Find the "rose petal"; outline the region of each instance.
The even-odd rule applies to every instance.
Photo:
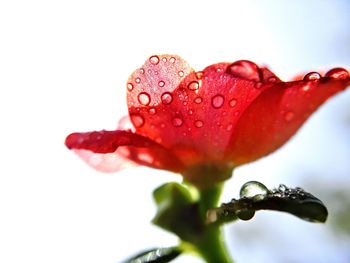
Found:
[[[136,163],[124,157],[126,155],[125,150],[127,150],[126,147],[119,147],[115,152],[111,153],[101,154],[103,153],[95,153],[91,151],[87,150],[74,150],[74,152],[88,164],[95,169],[99,171],[108,173],[111,172],[116,172],[137,165]]]
[[[221,63],[210,66],[201,72],[194,72],[189,69],[184,71],[188,73],[185,78],[181,79],[172,73],[170,75],[176,78],[177,87],[171,86],[171,89],[157,85],[157,81],[166,78],[159,74],[155,76],[151,74],[142,79],[140,83],[146,83],[142,90],[133,89],[128,95],[129,111],[137,132],[159,142],[175,153],[187,166],[208,161],[218,161],[222,160],[236,122],[245,109],[263,90],[280,80],[265,68],[259,69],[254,63],[247,61],[239,61],[232,64],[228,63]],[[178,72],[179,68],[173,68],[167,69],[167,64],[158,63],[157,71],[165,74],[169,72]],[[143,69],[156,67],[147,61]],[[178,56],[177,59],[181,65],[185,64]],[[147,88],[147,94],[152,94],[148,99],[144,93]],[[131,75],[130,81],[140,75]],[[237,66],[235,68],[228,70],[231,65]]]
[[[274,151],[284,144],[300,127],[316,109],[330,97],[343,90],[350,84],[350,78],[344,73],[342,77],[332,78],[332,70],[323,78],[317,79],[307,74],[304,80],[297,81],[286,83],[281,82],[262,92],[244,112],[236,126],[226,150],[227,158],[233,161],[237,165],[250,162]]]
[[[193,71],[186,61],[175,55],[154,55],[149,58],[141,68],[132,73],[128,80],[127,87],[128,92],[127,95],[127,101],[130,115],[137,114],[140,108],[156,106],[163,101],[171,100],[171,98],[164,96],[162,97],[163,94],[172,93],[183,79]],[[138,120],[131,119],[137,130],[142,124]]]
[[[177,172],[183,168],[183,164],[169,151],[159,144],[145,137],[126,131],[116,130],[118,131],[106,131],[79,133],[74,133],[68,136],[66,140],[66,145],[69,149],[82,150],[88,150],[94,153],[103,154],[109,154],[103,158],[99,157],[93,157],[93,155],[88,155],[84,152],[79,152],[82,156],[89,164],[98,169],[106,171],[113,171],[123,166],[120,164],[111,167],[106,164],[112,158],[122,156],[134,161],[139,164],[146,165],[151,167],[169,170]],[[110,155],[115,154],[116,156]]]

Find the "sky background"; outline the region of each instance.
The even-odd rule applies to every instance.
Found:
[[[2,123],[1,136],[0,197],[0,262],[8,263],[19,262],[60,262],[70,263],[117,262],[142,249],[176,244],[176,237],[149,224],[156,210],[151,196],[153,189],[165,182],[182,180],[178,175],[141,167],[125,170],[117,174],[102,174],[90,168],[64,146],[65,135],[73,132],[116,128],[119,118],[127,113],[125,83],[131,72],[140,66],[152,54],[172,53],[180,55],[198,70],[216,62],[246,59],[269,66],[281,79],[287,80],[300,73],[317,70],[324,71],[336,66],[350,67],[350,1],[307,1],[127,1],[13,1],[0,1],[0,111]],[[292,140],[275,153],[254,163],[238,168],[227,183],[222,200],[226,201],[238,196],[239,187],[248,180],[259,180],[271,188],[281,183],[291,186],[300,186],[320,197],[326,204],[331,215],[325,225],[308,223],[286,214],[267,212],[257,213],[253,220],[225,226],[225,234],[232,254],[237,262],[350,262],[350,228],[348,223],[350,202],[350,89],[331,99],[313,116]],[[189,257],[181,257],[176,262],[195,262]]]

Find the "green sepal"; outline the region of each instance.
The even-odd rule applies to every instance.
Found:
[[[156,215],[152,221],[156,225],[175,234],[183,240],[189,241],[193,241],[203,229],[203,224],[199,214],[199,206],[195,196],[188,187],[177,183],[166,183],[158,188],[152,193],[158,209]]]

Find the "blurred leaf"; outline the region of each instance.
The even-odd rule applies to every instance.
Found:
[[[323,223],[327,220],[328,213],[327,209],[321,200],[299,187],[295,188],[290,188],[282,184],[277,189],[269,190],[261,183],[255,181],[251,181],[243,185],[240,192],[241,198],[237,200],[233,199],[230,203],[223,203],[220,208],[214,209],[208,212],[209,218],[209,222],[214,223],[223,223],[238,218],[242,220],[250,220],[258,210],[270,210],[286,212],[294,215],[306,221],[313,222]]]
[[[140,253],[125,261],[125,263],[164,263],[169,262],[179,256],[182,252],[178,247],[171,247],[169,248],[161,248],[151,249]]]

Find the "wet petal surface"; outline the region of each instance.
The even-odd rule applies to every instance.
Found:
[[[183,164],[170,152],[162,146],[148,138],[126,131],[116,130],[118,131],[98,131],[82,133],[74,133],[68,136],[66,140],[66,145],[69,149],[80,150],[87,150],[96,154],[105,154],[103,155],[92,155],[84,151],[80,151],[79,153],[84,160],[97,169],[104,171],[115,171],[115,170],[123,167],[117,163],[113,166],[109,165],[111,159],[121,156],[140,164],[156,168],[164,169],[172,171],[179,171],[183,168]]]
[[[214,162],[222,160],[225,150],[237,121],[248,105],[264,90],[280,80],[265,68],[260,69],[257,65],[249,61],[239,61],[232,63],[220,63],[210,66],[199,72],[194,72],[181,58],[176,57],[180,67],[175,67],[171,64],[162,63],[161,58],[155,66],[148,60],[142,68],[147,73],[150,69],[152,74],[140,81],[139,90],[134,89],[128,93],[129,110],[135,127],[138,133],[148,137],[160,143],[173,152],[187,165],[197,164],[209,160]],[[130,81],[139,77],[137,72],[130,77]],[[140,100],[140,96],[144,96],[145,92],[151,96]],[[166,82],[173,83],[166,88]],[[169,81],[169,74],[174,79]],[[161,74],[168,74],[166,77]],[[154,71],[159,73],[154,75]]]
[[[345,89],[350,83],[349,74],[343,69],[333,69],[322,78],[314,72],[305,75],[304,80],[284,83],[278,83],[263,92],[245,111],[237,124],[233,133],[226,151],[228,158],[238,165],[252,161],[274,151],[284,144],[300,127],[316,109],[330,97],[334,95],[338,92]]]

